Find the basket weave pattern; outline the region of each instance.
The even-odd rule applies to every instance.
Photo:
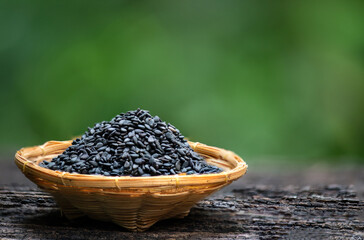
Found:
[[[25,148],[18,151],[15,156],[15,162],[25,176],[35,183],[41,188],[53,195],[65,216],[72,219],[85,215],[97,220],[110,221],[133,231],[143,231],[147,229],[159,220],[170,218],[182,218],[186,216],[195,203],[244,175],[247,169],[247,164],[238,156],[230,151],[197,143],[189,142],[190,146],[198,153],[203,156],[208,163],[223,168],[223,172],[215,174],[158,176],[148,177],[131,177],[127,176],[117,177],[107,177],[99,175],[88,175],[56,171],[40,167],[39,163],[45,160],[50,160],[61,153],[72,144],[72,141],[50,141],[40,146]]]

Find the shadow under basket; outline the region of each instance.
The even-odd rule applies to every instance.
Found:
[[[238,156],[232,152],[215,147],[211,147],[200,143],[189,142],[190,146],[198,153],[203,156],[207,163],[223,168],[223,172],[215,174],[157,176],[147,177],[133,177],[129,176],[113,177],[97,175],[89,175],[56,171],[41,167],[39,163],[45,160],[51,160],[63,152],[72,144],[72,140],[68,141],[50,141],[40,146],[24,148],[18,151],[15,156],[15,162],[24,175],[44,190],[53,195],[56,201],[67,218],[72,219],[86,215],[93,219],[113,222],[132,231],[144,231],[158,221],[164,219],[185,217],[193,206],[200,200],[244,175],[247,169],[247,164]]]

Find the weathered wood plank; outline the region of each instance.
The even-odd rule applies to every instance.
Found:
[[[316,239],[332,238],[345,239],[364,239],[364,201],[360,200],[352,187],[334,185],[330,185],[317,188],[291,186],[276,188],[263,185],[259,186],[251,185],[237,188],[225,196],[218,194],[198,203],[187,217],[183,219],[162,221],[153,226],[147,232],[139,233],[133,233],[111,223],[104,223],[86,218],[82,218],[71,222],[63,217],[51,197],[47,194],[35,188],[27,186],[0,186],[0,238],[11,239],[147,239],[277,239],[285,238],[300,239],[304,237]]]

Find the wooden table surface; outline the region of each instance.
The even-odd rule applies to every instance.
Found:
[[[0,162],[0,239],[304,239],[364,239],[364,167],[355,167],[343,169],[332,169],[321,166],[313,166],[309,168],[284,170],[261,169],[257,171],[250,165],[246,175],[232,184],[206,199],[198,203],[184,219],[172,219],[159,222],[145,232],[139,233],[130,232],[114,224],[101,222],[85,218],[70,221],[62,216],[51,196],[41,191],[32,183],[28,181],[16,167],[11,160]]]

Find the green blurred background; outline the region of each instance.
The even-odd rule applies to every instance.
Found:
[[[48,140],[64,140],[82,133],[96,122],[110,119],[117,114],[140,107],[148,110],[180,129],[183,134],[193,140],[233,150],[242,156],[250,163],[264,159],[273,164],[287,162],[304,164],[310,161],[338,162],[364,163],[364,1],[257,1],[251,0],[217,1],[33,1],[0,0],[0,96],[0,152],[2,156],[10,156],[20,147],[40,144]]]

